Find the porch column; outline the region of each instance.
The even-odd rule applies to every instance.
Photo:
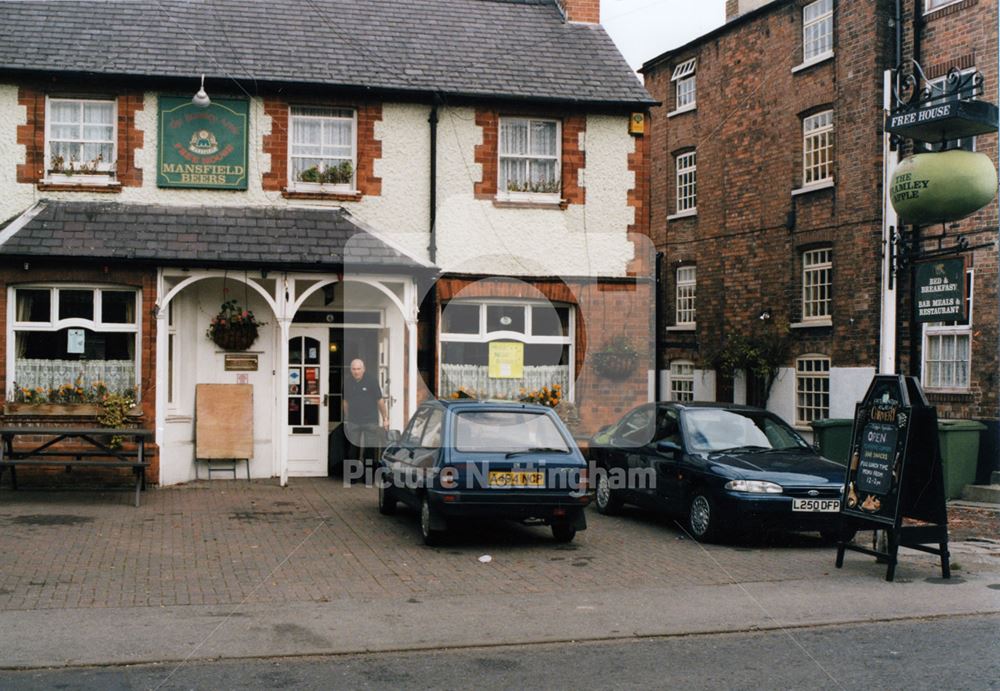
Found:
[[[164,442],[168,387],[169,368],[168,357],[168,324],[169,306],[161,303],[164,297],[164,284],[162,271],[160,269],[157,282],[157,293],[156,301],[157,309],[155,317],[156,338],[155,359],[155,441],[160,451],[160,471],[162,475],[162,450]]]
[[[417,388],[418,378],[417,355],[417,319],[408,316],[406,320],[408,348],[407,361],[407,407],[403,422],[404,427],[408,419],[408,416],[412,416],[416,410],[417,402]]]
[[[279,355],[278,372],[278,395],[277,399],[278,407],[277,415],[279,435],[278,446],[279,455],[280,483],[282,487],[287,486],[288,478],[288,438],[289,434],[288,423],[288,383],[289,369],[288,365],[291,318],[287,317],[278,317],[280,343],[278,351]]]

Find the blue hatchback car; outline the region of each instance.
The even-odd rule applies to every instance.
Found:
[[[589,501],[586,461],[560,419],[550,408],[529,404],[467,400],[453,401],[430,400],[419,407],[403,434],[387,446],[381,459],[376,478],[380,513],[391,515],[400,501],[419,511],[421,531],[425,544],[437,544],[450,521],[472,518],[510,519],[549,525],[556,541],[570,542],[578,531],[586,528],[584,508]]]

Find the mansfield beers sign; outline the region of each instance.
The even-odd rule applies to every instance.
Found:
[[[196,107],[189,98],[161,96],[159,100],[159,138],[157,186],[162,187],[202,188],[247,190],[247,163],[248,101],[213,99],[208,107]]]
[[[966,274],[964,259],[958,258],[916,264],[916,281],[917,323],[964,320],[965,316]]]

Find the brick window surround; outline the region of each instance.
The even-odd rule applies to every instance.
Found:
[[[271,133],[263,136],[263,150],[271,159],[270,171],[263,174],[262,186],[265,191],[280,191],[285,198],[328,199],[338,201],[357,201],[366,196],[380,196],[382,180],[374,175],[374,161],[382,157],[382,142],[375,137],[375,123],[382,120],[382,103],[360,103],[338,100],[291,99],[272,97],[264,97],[264,113],[271,118]],[[350,108],[356,110],[356,147],[357,157],[355,169],[357,194],[298,192],[288,191],[288,146],[290,109],[294,105],[310,105],[339,108]]]
[[[560,118],[549,113],[511,113],[490,109],[476,109],[475,124],[482,128],[482,143],[475,146],[474,161],[482,167],[482,180],[474,183],[474,194],[477,199],[492,200],[500,206],[524,206],[518,202],[497,202],[499,154],[499,122],[501,117],[546,117],[559,119],[562,125],[561,140],[561,172],[562,206],[585,203],[585,190],[579,186],[579,170],[585,167],[585,154],[579,147],[579,135],[586,131],[586,117],[582,115],[567,115]]]
[[[117,127],[115,185],[101,186],[94,185],[48,184],[44,182],[45,175],[46,97],[54,97],[62,95],[31,86],[20,86],[18,92],[18,104],[26,109],[26,123],[17,126],[16,143],[25,147],[25,163],[16,165],[16,178],[18,183],[37,184],[39,190],[81,191],[114,193],[120,191],[121,187],[137,187],[142,185],[142,170],[134,166],[135,151],[143,147],[143,131],[136,128],[135,113],[143,109],[143,94],[139,91],[126,91],[115,96]],[[80,97],[80,94],[74,93],[72,97]]]

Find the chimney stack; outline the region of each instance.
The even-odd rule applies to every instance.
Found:
[[[772,0],[726,0],[726,20],[727,22],[737,17],[767,4]]]
[[[571,22],[588,23],[596,24],[600,23],[600,0],[556,0],[567,21]]]

